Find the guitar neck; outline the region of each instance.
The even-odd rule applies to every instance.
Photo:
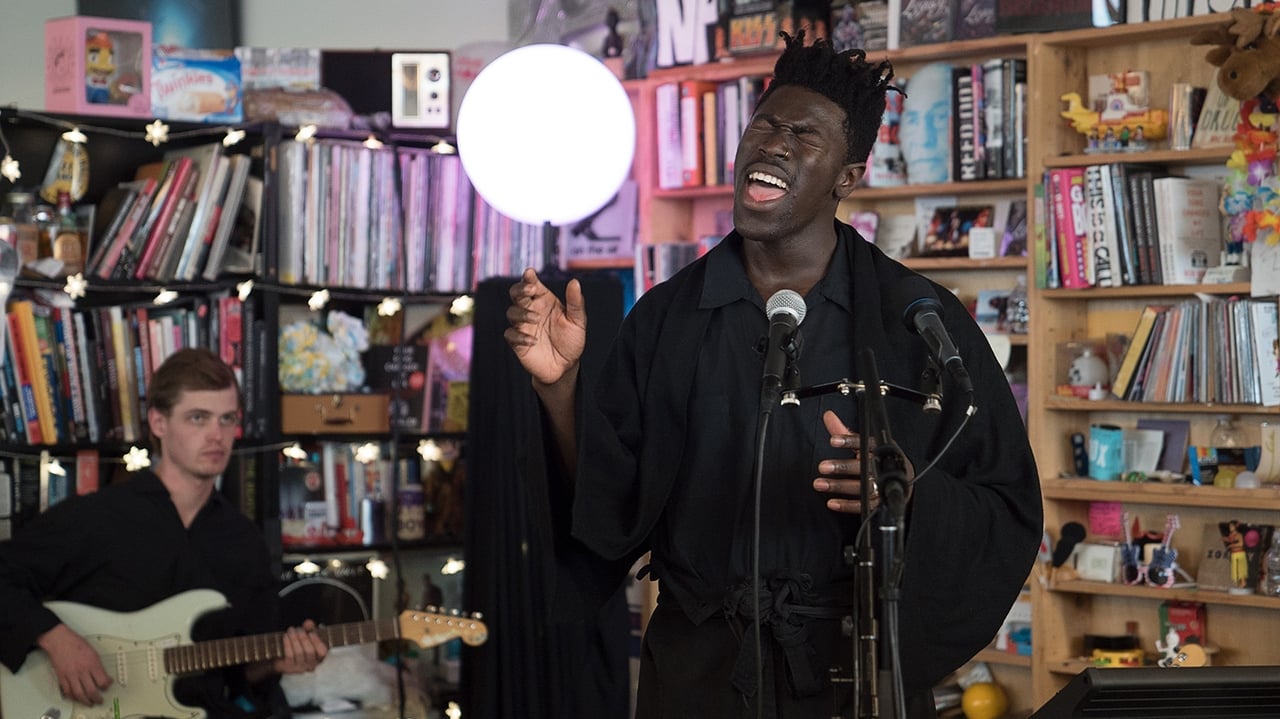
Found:
[[[166,671],[171,674],[183,674],[276,659],[284,656],[284,632],[263,634],[206,641],[164,649],[164,663]],[[323,626],[316,627],[316,632],[330,648],[395,639],[400,638],[398,621],[394,618]]]

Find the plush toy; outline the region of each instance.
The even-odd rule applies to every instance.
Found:
[[[1280,222],[1276,200],[1280,183],[1276,174],[1277,118],[1277,101],[1280,97],[1280,3],[1267,2],[1250,9],[1234,8],[1227,23],[1196,33],[1191,40],[1192,45],[1213,45],[1205,59],[1219,69],[1217,82],[1224,94],[1241,101],[1240,120],[1234,138],[1236,147],[1226,165],[1232,171],[1225,185],[1221,208],[1227,217],[1230,235],[1228,262],[1242,253],[1244,244],[1262,238],[1274,245],[1280,237],[1275,229]]]

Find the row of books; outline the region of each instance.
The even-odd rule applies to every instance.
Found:
[[[1039,287],[1085,288],[1151,284],[1199,284],[1210,267],[1219,265],[1224,245],[1223,219],[1218,209],[1222,184],[1216,179],[1169,176],[1163,168],[1127,163],[1113,164],[1052,168],[1044,173],[1043,206],[1036,216],[1044,218],[1044,227],[1037,227],[1037,241],[1043,243],[1037,256],[1045,259],[1035,270]]]
[[[168,305],[117,305],[80,309],[48,306],[26,298],[10,301],[5,326],[8,358],[4,361],[0,389],[4,412],[0,433],[7,444],[46,445],[91,442],[139,442],[145,437],[146,389],[152,370],[177,349],[190,346],[216,347],[222,358],[240,372],[246,395],[246,414],[257,405],[249,388],[251,378],[244,375],[245,327],[240,299],[225,292],[213,297],[190,297]]]
[[[256,236],[256,211],[261,192],[261,181],[250,176],[250,156],[225,153],[221,142],[168,150],[163,160],[139,166],[132,181],[122,182],[104,196],[97,210],[107,218],[86,267],[86,275],[103,279],[172,281],[213,280],[225,270],[253,271],[242,264],[257,251],[251,246]],[[227,265],[229,247],[243,248],[229,269]]]
[[[982,63],[954,66],[952,74],[952,178],[956,181],[966,181],[1024,177],[1026,173],[1026,60],[1021,58],[997,58]]]
[[[483,277],[517,274],[527,266],[544,267],[548,258],[541,227],[515,222],[500,215],[475,192],[456,155],[441,155],[422,148],[371,148],[353,141],[325,139],[309,142],[283,141],[280,151],[278,276],[283,284],[402,289],[414,293],[467,291]],[[394,211],[403,202],[403,215]]]
[[[721,238],[715,237],[705,237],[695,243],[685,242],[641,243],[636,246],[633,270],[637,297],[656,285],[670,278],[686,266],[709,251]]]
[[[0,459],[0,541],[11,538],[15,523],[20,524],[74,494],[86,494],[99,489],[99,453],[97,449],[87,448],[76,451],[71,467],[59,460],[56,467],[46,453],[36,456],[12,457],[7,460]]]
[[[1125,400],[1155,402],[1249,404],[1280,407],[1280,359],[1276,349],[1280,344],[1280,311],[1275,297],[1247,299],[1230,298],[1147,305],[1142,311],[1111,387],[1114,395]]]
[[[733,184],[735,157],[740,136],[747,126],[759,95],[764,90],[765,78],[746,76],[726,81],[687,80],[664,83],[655,88],[658,177],[659,189],[727,185]]]

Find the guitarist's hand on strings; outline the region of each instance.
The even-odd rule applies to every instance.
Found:
[[[314,671],[327,654],[328,648],[316,632],[316,623],[311,620],[306,620],[301,627],[290,627],[285,633],[283,642],[284,656],[273,661],[273,670],[281,674],[296,674]]]
[[[101,691],[110,686],[113,680],[107,673],[97,652],[85,639],[65,625],[60,623],[37,639],[37,643],[48,655],[62,694],[80,704],[92,706],[103,702]]]

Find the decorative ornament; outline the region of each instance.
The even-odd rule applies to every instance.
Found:
[[[363,144],[367,149],[375,150],[383,148],[384,144],[373,135],[369,135]]]
[[[313,124],[309,124],[301,126],[295,136],[295,140],[299,142],[306,142],[312,140],[315,136],[317,132],[317,126]]]
[[[158,147],[159,145],[168,141],[169,126],[160,120],[157,119],[145,126],[146,132],[145,140]]]
[[[461,719],[462,715],[462,711],[457,702],[451,701],[444,713],[448,719]]]
[[[223,147],[230,147],[239,143],[246,135],[244,130],[236,128],[229,128],[227,131],[225,136],[222,141]]]
[[[441,460],[443,456],[443,450],[434,440],[424,439],[419,442],[417,451],[424,461],[432,462]]]
[[[79,299],[85,297],[88,284],[82,273],[77,273],[67,277],[64,292],[73,299]]]
[[[135,472],[151,466],[151,462],[149,458],[149,454],[147,450],[132,445],[129,452],[122,457],[127,471],[131,472]]]
[[[254,282],[252,279],[248,279],[236,284],[238,299],[242,302],[247,300],[254,287]]]
[[[164,305],[172,302],[178,298],[178,292],[164,289],[153,299],[153,304],[158,305]]]
[[[282,449],[282,454],[287,458],[298,461],[302,461],[307,458],[307,454],[305,450],[303,450],[299,443],[296,442],[291,445]]]
[[[87,136],[77,127],[73,127],[61,135],[61,139],[77,144],[83,144],[87,142]]]
[[[6,154],[0,162],[0,174],[12,183],[16,183],[21,176],[19,164],[11,155]]]
[[[434,153],[442,155],[451,155],[456,154],[457,150],[455,147],[446,140],[442,139],[433,145],[431,149]]]
[[[373,578],[378,579],[386,579],[389,575],[389,568],[386,562],[376,557],[371,557],[365,565],[365,567]]]
[[[397,299],[389,297],[381,301],[377,307],[378,316],[391,317],[397,314],[402,308],[401,302]]]

